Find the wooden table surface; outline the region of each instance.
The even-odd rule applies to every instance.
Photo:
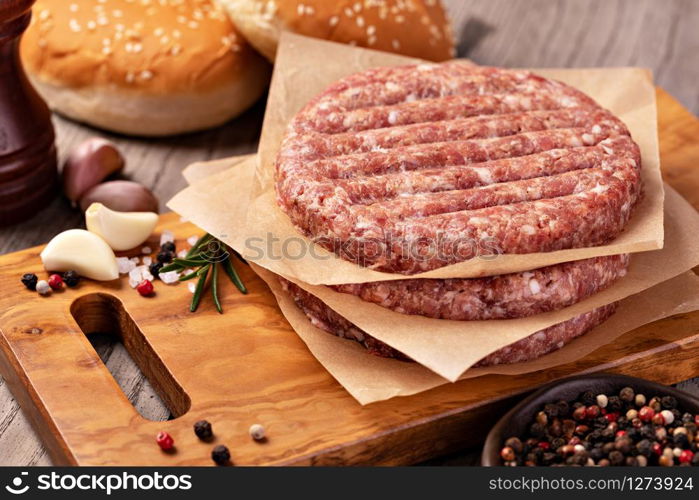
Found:
[[[653,70],[657,84],[666,89],[695,114],[699,114],[699,43],[699,2],[692,0],[446,0],[458,38],[459,56],[469,58],[478,63],[510,67],[556,67],[643,66]],[[125,177],[139,181],[150,188],[161,200],[161,209],[169,198],[186,185],[180,171],[191,162],[254,152],[264,109],[264,99],[244,115],[224,126],[210,131],[167,139],[141,140],[111,135],[55,116],[57,142],[61,161],[71,148],[87,137],[98,135],[113,139],[127,158]],[[0,465],[50,465],[50,460],[5,384],[0,379]],[[43,243],[62,230],[82,225],[82,214],[58,197],[34,218],[20,225],[0,230],[0,254]],[[127,395],[143,416],[156,420],[168,419],[169,413],[129,359],[123,347],[104,337],[98,337],[93,340],[96,348]],[[442,464],[468,464],[477,462],[478,451],[466,450],[458,456],[436,461]],[[699,378],[680,384],[683,389],[699,394]]]

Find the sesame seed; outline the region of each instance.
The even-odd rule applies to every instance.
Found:
[[[353,6],[354,11],[356,12],[360,12],[362,9],[362,5],[360,2],[356,2]]]
[[[163,35],[164,35],[164,29],[161,27],[159,27],[155,29],[153,33],[154,33],[155,36],[159,37]]]
[[[297,13],[299,16],[303,16],[305,13],[305,8],[304,4],[299,3],[297,7]]]
[[[79,8],[80,7],[76,4],[74,3],[69,6],[69,10],[72,12],[77,12]]]
[[[71,19],[69,22],[69,27],[73,32],[77,32],[81,31],[81,27],[79,23],[74,19]]]
[[[107,55],[111,54],[112,50],[109,46],[104,46],[101,51],[103,54]]]
[[[127,72],[125,77],[125,81],[128,83],[132,83],[134,81],[135,77],[135,75],[131,72]]]
[[[356,23],[360,28],[364,26],[365,22],[364,18],[362,16],[358,16],[356,19]]]
[[[394,50],[399,50],[400,48],[400,44],[399,40],[395,39],[393,39],[391,43]]]
[[[87,24],[87,28],[90,30],[92,30],[96,29],[97,23],[96,25],[95,21],[90,20]]]
[[[376,27],[373,25],[369,25],[371,26],[368,26],[366,31],[368,36],[374,35],[376,32]]]
[[[344,12],[346,16],[351,18],[352,17],[354,16],[354,12],[351,8],[347,7],[348,8],[345,8]]]
[[[142,70],[140,74],[141,79],[145,80],[149,80],[152,79],[153,75],[153,74],[151,71],[147,70]]]
[[[337,16],[332,16],[329,20],[329,25],[332,26],[336,26],[339,22],[339,17]]]
[[[198,28],[199,25],[197,21],[191,20],[193,21],[189,21],[188,26],[190,29],[194,29]]]
[[[168,43],[169,43],[170,39],[167,35],[160,37],[160,43],[164,45]]]

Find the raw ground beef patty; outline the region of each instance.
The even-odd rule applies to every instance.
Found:
[[[614,313],[617,303],[612,303],[582,314],[571,319],[539,331],[519,341],[495,351],[478,362],[474,367],[480,367],[531,361],[558,349],[602,323]],[[279,277],[280,282],[314,326],[339,337],[354,340],[365,346],[370,353],[384,357],[406,360],[411,360],[402,353],[371,336],[331,309],[318,298],[285,279]]]
[[[509,70],[450,62],[372,69],[335,82],[298,113],[290,123],[276,162],[276,186],[278,202],[300,232],[347,260],[382,271],[410,275],[495,252],[519,254],[600,245],[612,240],[623,230],[641,193],[640,152],[624,124],[586,95],[569,86],[522,70]]]
[[[629,261],[628,254],[581,260],[553,265],[526,272],[514,273],[482,278],[460,279],[412,279],[329,286],[334,290],[355,295],[364,300],[401,313],[418,315],[439,319],[462,320],[479,320],[519,318],[560,309],[576,303],[608,287],[626,274]]]

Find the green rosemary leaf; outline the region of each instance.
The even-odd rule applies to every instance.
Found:
[[[185,267],[173,262],[163,267],[159,270],[159,273],[175,271],[179,271],[185,269]]]
[[[194,271],[184,276],[180,276],[178,280],[179,281],[185,281],[190,280],[200,275],[198,271]]]
[[[230,279],[240,292],[244,294],[248,294],[248,291],[237,273],[230,260],[230,257],[221,262],[223,263],[224,270]]]
[[[195,255],[199,250],[202,245],[212,239],[213,237],[212,235],[207,233],[198,239],[196,243],[191,247],[187,254],[185,258],[189,258]]]
[[[222,307],[218,295],[218,263],[214,263],[212,267],[211,289],[213,298],[217,310],[221,315],[223,312]]]
[[[195,312],[199,305],[204,288],[207,280],[208,274],[209,266],[207,265],[199,271],[204,271],[201,275],[197,283],[190,307],[190,312]]]
[[[173,263],[183,267],[198,267],[209,264],[209,262],[203,259],[188,259],[174,258]]]

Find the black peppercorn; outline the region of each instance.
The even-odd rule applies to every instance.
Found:
[[[166,251],[162,251],[157,254],[156,259],[159,262],[164,264],[172,262],[173,259],[175,254],[172,252]]]
[[[611,464],[611,465],[616,466],[622,465],[625,461],[625,458],[622,452],[614,450],[610,452],[608,457]]]
[[[643,439],[636,444],[636,449],[639,454],[648,457],[651,455],[652,447],[651,441],[647,439]]]
[[[176,247],[174,242],[170,241],[164,243],[160,246],[161,251],[173,253],[176,251]]]
[[[601,448],[593,448],[590,452],[590,458],[591,458],[596,462],[603,458],[604,454]]]
[[[211,455],[212,459],[216,464],[221,466],[230,464],[230,453],[228,449],[225,445],[218,445],[213,448]]]
[[[570,406],[569,405],[566,401],[562,400],[561,400],[556,403],[556,405],[558,409],[558,416],[560,417],[564,417],[568,415],[570,410]]]
[[[27,289],[34,291],[36,290],[36,285],[38,281],[38,277],[35,274],[31,273],[27,273],[22,276],[21,281]]]
[[[197,437],[202,440],[209,440],[213,436],[212,427],[208,421],[204,420],[201,420],[194,423],[194,431]]]
[[[623,407],[623,404],[621,400],[618,396],[610,396],[608,399],[608,403],[606,408],[608,412],[616,412],[620,411]]]
[[[661,405],[663,409],[667,409],[671,410],[676,408],[677,406],[677,399],[672,396],[665,396],[661,398]]]
[[[682,415],[682,417],[681,419],[684,424],[689,423],[694,421],[694,417],[691,413],[687,412],[686,412]]]
[[[674,443],[676,447],[679,447],[683,449],[688,448],[690,444],[689,441],[687,434],[683,433],[675,433],[672,437]]]
[[[73,288],[79,284],[81,277],[76,271],[70,270],[63,273],[63,280],[66,286]]]
[[[538,423],[533,423],[530,427],[530,434],[538,438],[543,438],[545,435],[545,427]]]
[[[655,431],[651,425],[648,424],[644,425],[640,428],[640,433],[643,438],[651,440],[655,438]]]
[[[552,419],[556,417],[558,417],[559,411],[558,406],[555,404],[550,403],[545,405],[543,411],[545,415],[546,415],[548,419]]]
[[[584,405],[588,406],[595,405],[596,403],[596,398],[595,394],[591,391],[586,391],[581,394],[579,399]]]
[[[160,269],[163,267],[163,263],[159,262],[154,262],[149,265],[149,271],[154,278],[158,278],[159,276]]]
[[[629,403],[635,400],[635,394],[634,390],[630,387],[625,387],[620,391],[619,395],[619,399],[623,401]]]

